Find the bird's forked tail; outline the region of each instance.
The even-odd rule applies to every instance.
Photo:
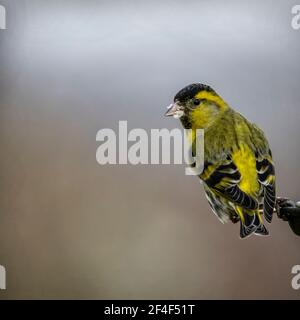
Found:
[[[269,233],[267,229],[264,225],[261,217],[258,211],[254,213],[250,214],[243,212],[240,206],[237,210],[238,213],[240,218],[240,237],[243,238],[250,236],[252,234],[264,236],[269,235]]]

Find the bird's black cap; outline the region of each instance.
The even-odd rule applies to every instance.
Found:
[[[174,101],[178,101],[183,102],[193,98],[197,93],[202,91],[206,91],[214,93],[216,92],[209,86],[204,84],[199,83],[195,83],[187,86],[182,89],[175,95],[174,100]]]

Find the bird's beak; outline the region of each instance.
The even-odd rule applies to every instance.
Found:
[[[168,109],[166,113],[165,112],[165,116],[174,116],[176,118],[180,118],[184,113],[183,109],[180,105],[175,102],[175,103],[170,104],[167,108]]]

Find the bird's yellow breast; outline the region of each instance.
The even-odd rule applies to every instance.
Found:
[[[256,159],[254,154],[252,150],[248,146],[243,144],[239,146],[240,147],[233,151],[232,158],[233,161],[237,167],[241,175],[241,181],[239,184],[240,189],[246,193],[252,195],[257,195],[259,189],[259,185],[257,177],[256,164]]]

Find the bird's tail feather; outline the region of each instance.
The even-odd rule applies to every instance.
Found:
[[[247,237],[253,234],[264,236],[268,235],[269,233],[267,229],[264,225],[259,215],[259,213],[255,213],[252,215],[250,215],[246,213],[242,213],[243,215],[243,219],[241,219],[240,226],[240,237],[243,238]],[[241,214],[241,212],[238,213]]]
[[[255,235],[265,236],[269,235],[269,233],[266,227],[262,224],[260,224],[258,228],[255,231]]]

